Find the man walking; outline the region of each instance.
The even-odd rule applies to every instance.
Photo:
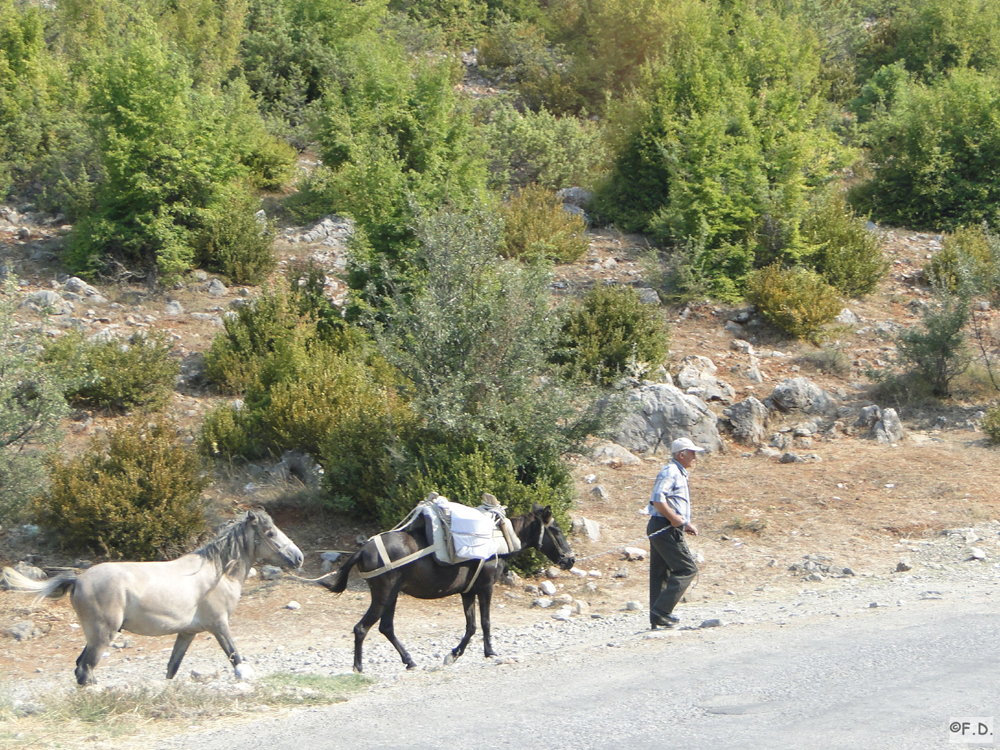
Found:
[[[652,628],[673,626],[680,619],[672,612],[694,578],[698,570],[684,537],[685,533],[697,535],[697,528],[691,521],[691,504],[688,483],[688,471],[703,448],[696,446],[689,438],[679,438],[671,444],[672,459],[658,474],[653,487],[648,509],[650,517],[647,527],[647,534],[650,538],[650,619]]]

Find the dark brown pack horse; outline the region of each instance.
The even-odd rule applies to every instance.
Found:
[[[494,586],[503,568],[502,559],[511,555],[491,558],[483,564],[476,578],[479,560],[453,565],[443,565],[434,561],[432,554],[367,579],[371,595],[371,603],[365,615],[355,626],[354,671],[362,673],[362,648],[365,637],[376,621],[380,621],[379,630],[394,646],[408,669],[417,666],[395,635],[393,621],[398,596],[401,592],[420,599],[437,599],[461,593],[466,622],[465,633],[460,642],[445,658],[445,664],[449,664],[462,655],[475,632],[475,601],[478,596],[485,657],[495,656],[491,642],[490,605]],[[574,563],[573,553],[562,531],[553,518],[550,508],[536,505],[531,512],[511,519],[514,531],[521,541],[522,549],[536,548],[563,569],[570,569]],[[320,579],[319,583],[337,594],[345,590],[350,572],[357,565],[363,574],[386,566],[374,541],[370,540],[328,579]],[[380,535],[390,560],[399,560],[430,546],[425,532],[419,527],[404,531],[391,531]]]

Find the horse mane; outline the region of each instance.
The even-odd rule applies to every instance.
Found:
[[[235,519],[222,528],[215,538],[192,552],[224,570],[234,560],[241,559],[248,554],[250,544],[248,528],[249,512],[241,518]],[[254,511],[256,515],[267,515],[262,511]]]

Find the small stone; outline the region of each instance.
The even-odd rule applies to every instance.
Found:
[[[560,607],[552,616],[554,620],[561,621],[569,621],[572,616],[572,609],[568,606]]]
[[[556,586],[550,581],[546,580],[539,583],[539,588],[542,593],[548,596],[553,596],[556,592]]]
[[[608,492],[606,488],[602,485],[597,485],[591,489],[589,495],[595,499],[602,500],[606,500],[610,497]]]
[[[972,547],[969,551],[972,560],[985,560],[987,556],[985,551],[983,549],[976,547]]]
[[[702,628],[707,628],[720,627],[723,625],[723,621],[718,618],[712,618],[703,620],[699,627]]]
[[[281,569],[275,566],[267,565],[262,566],[260,571],[261,579],[266,581],[269,580],[274,580],[280,578],[282,573]]]
[[[913,567],[911,561],[907,558],[903,558],[898,562],[896,567],[895,572],[906,572],[911,571]]]
[[[642,604],[636,601],[632,600],[626,603],[625,607],[627,611],[641,611],[643,608]]]
[[[644,549],[632,547],[626,547],[623,551],[628,561],[643,561],[648,553]]]
[[[546,609],[552,606],[553,602],[551,599],[544,597],[540,597],[533,600],[532,605],[539,608]]]
[[[302,605],[298,602],[293,600],[286,604],[285,608],[289,610],[300,610]]]

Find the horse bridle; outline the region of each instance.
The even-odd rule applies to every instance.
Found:
[[[262,533],[260,529],[255,526],[255,544],[254,557],[256,557],[256,549],[259,545],[261,539],[281,558],[285,559],[285,555],[279,547],[264,533]]]

